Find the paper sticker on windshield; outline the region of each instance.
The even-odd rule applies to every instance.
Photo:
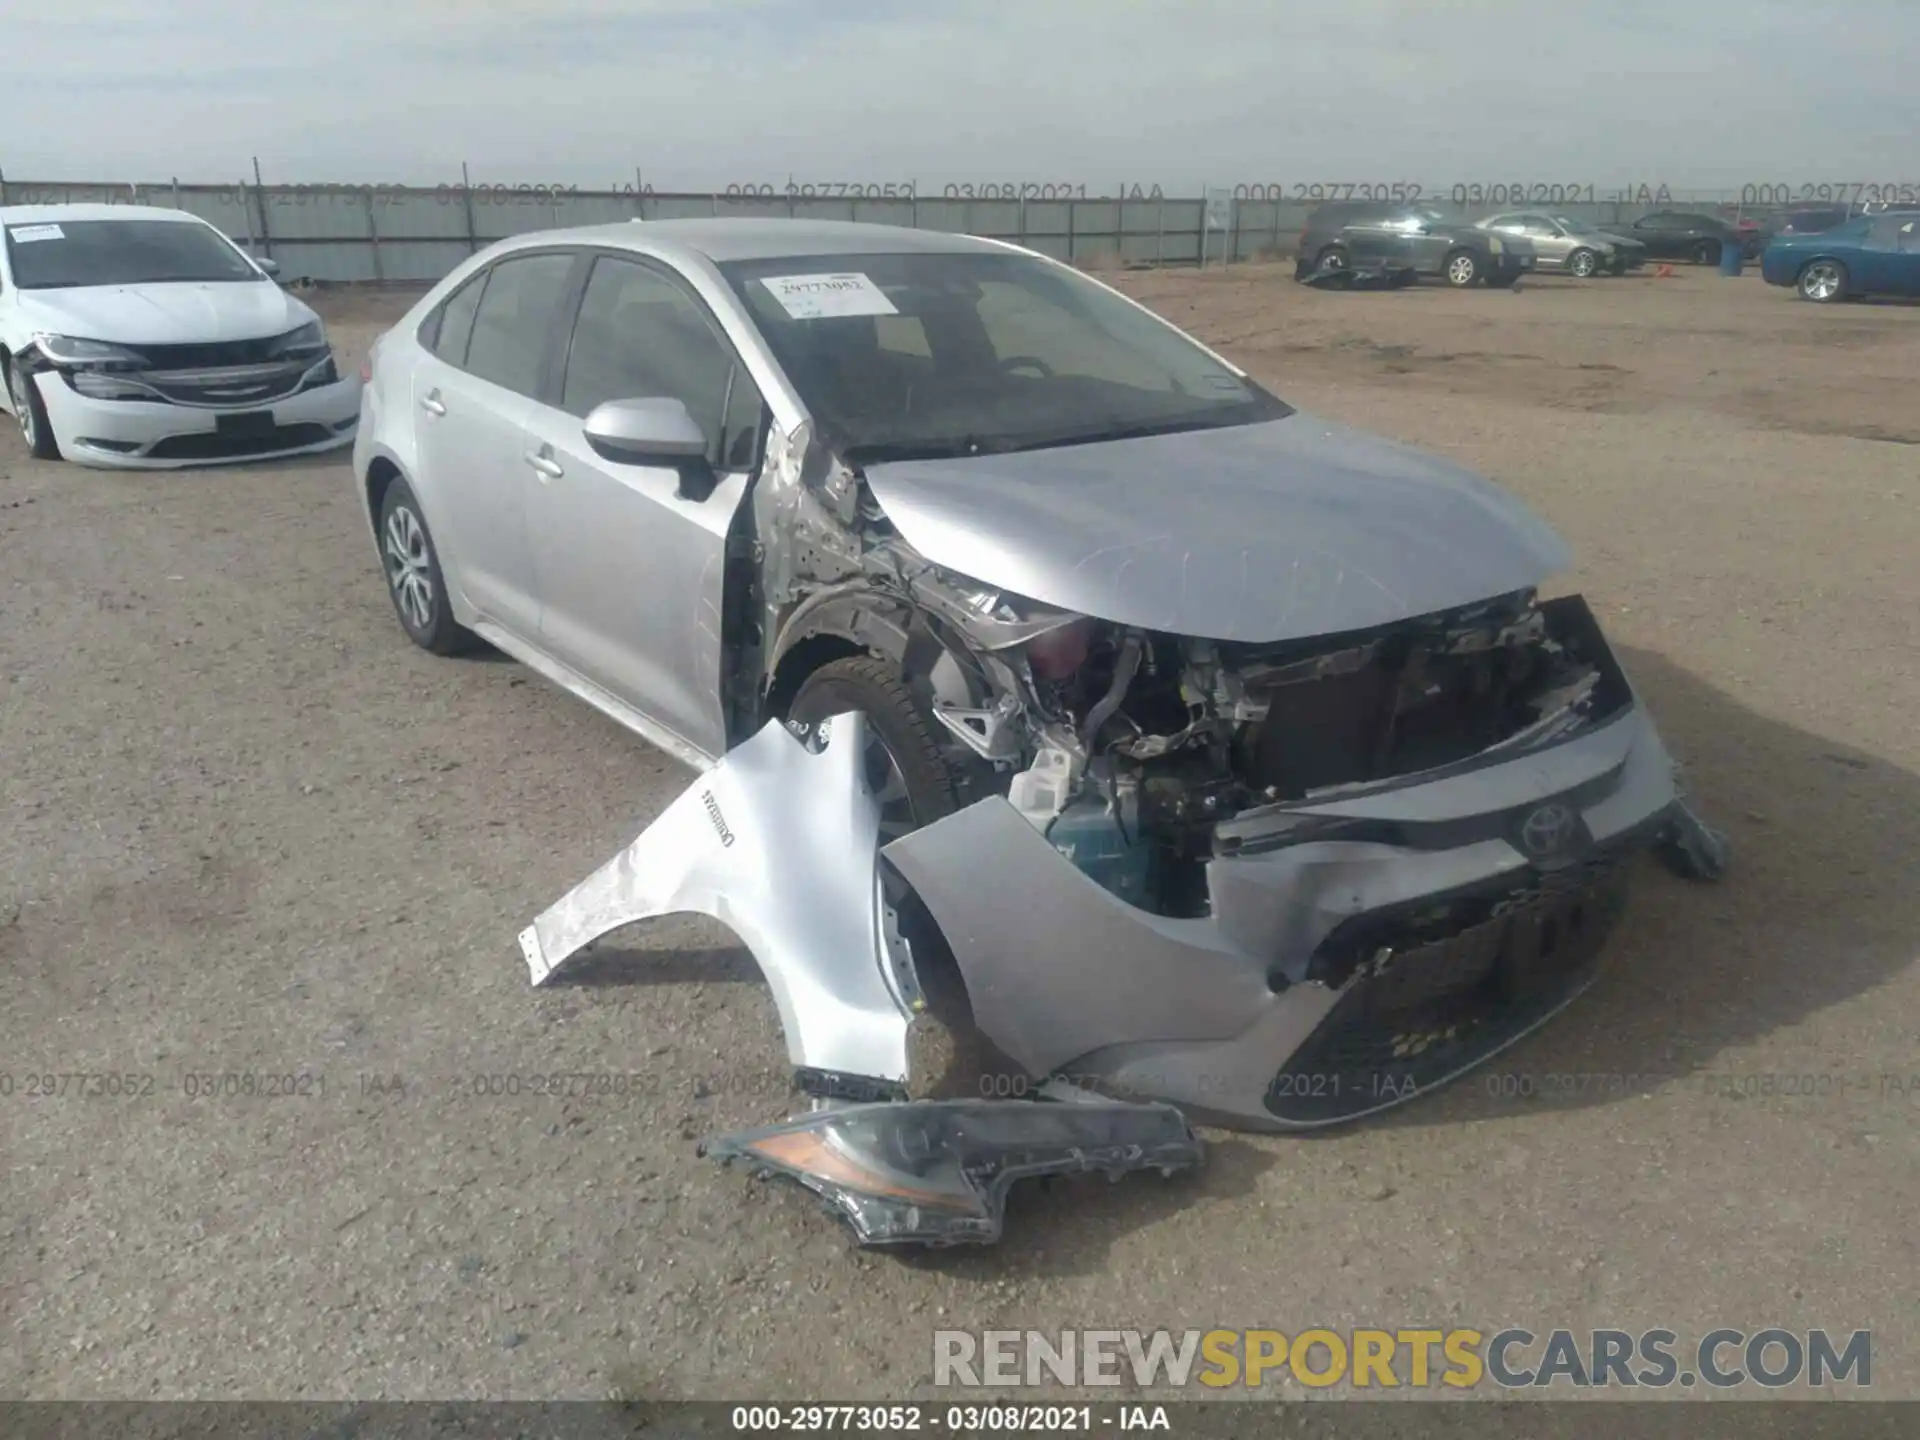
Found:
[[[64,232],[58,224],[41,224],[9,228],[10,239],[17,243],[26,243],[64,238]]]
[[[863,273],[841,273],[765,277],[761,282],[793,319],[802,319],[894,315],[899,312],[878,287]]]

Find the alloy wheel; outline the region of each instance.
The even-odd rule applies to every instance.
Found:
[[[426,632],[433,624],[435,599],[431,571],[431,555],[424,528],[409,507],[400,504],[391,511],[386,524],[383,548],[389,582],[403,617],[414,631]]]
[[[1596,267],[1595,256],[1590,252],[1583,251],[1575,256],[1571,267],[1574,275],[1581,278],[1586,278],[1592,275]]]
[[[36,445],[36,426],[28,386],[32,383],[16,365],[9,364],[7,368],[10,399],[20,430],[30,449]]]
[[[1838,266],[1831,262],[1821,261],[1809,267],[1801,282],[1801,290],[1808,298],[1818,301],[1831,300],[1839,293],[1842,283]]]
[[[1447,271],[1449,281],[1456,286],[1465,286],[1471,282],[1475,273],[1475,263],[1471,256],[1459,255],[1449,262]]]

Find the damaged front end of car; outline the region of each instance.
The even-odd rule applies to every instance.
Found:
[[[624,852],[535,922],[523,941],[535,983],[615,926],[681,909],[731,924],[769,978],[801,1087],[819,1103],[951,1104],[955,1028],[977,1035],[1003,1072],[975,1075],[972,1108],[899,1118],[916,1136],[965,1133],[980,1174],[1010,1179],[1059,1167],[1038,1160],[1028,1113],[1094,1107],[1120,1130],[1155,1135],[1160,1106],[1233,1128],[1288,1131],[1350,1121],[1440,1086],[1552,1017],[1593,981],[1636,854],[1656,846],[1685,873],[1716,878],[1725,844],[1686,809],[1661,739],[1580,596],[1542,600],[1531,583],[1412,616],[1381,619],[1460,575],[1404,576],[1397,588],[1347,570],[1292,566],[1284,638],[1263,640],[1236,621],[1203,638],[1188,603],[1208,582],[1187,572],[1105,619],[988,584],[927,557],[867,481],[801,428],[772,437],[738,546],[741,584],[731,590],[731,716],[743,739]],[[951,812],[896,838],[882,834],[858,714],[795,735],[780,720],[808,664],[855,652],[895,666],[942,745],[956,800]],[[928,1237],[898,1206],[935,1214],[937,1202],[890,1163],[859,1171],[891,1178],[849,1191],[831,1126],[852,1125],[869,1150],[897,1131],[876,1113],[714,1141],[713,1152],[761,1161],[828,1196],[869,1242]],[[1129,1153],[1077,1142],[1081,1169],[1155,1168],[1168,1153],[1142,1141]],[[999,1209],[975,1196],[949,1238],[992,1239]],[[1106,578],[1095,546],[1070,577],[1124,595],[1131,555]],[[957,1014],[927,1002],[944,980],[964,998]],[[1244,580],[1223,615],[1253,614]],[[1351,612],[1368,624],[1327,628],[1320,618]]]

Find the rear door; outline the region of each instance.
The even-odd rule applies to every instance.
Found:
[[[575,255],[566,251],[544,251],[503,258],[456,291],[440,313],[434,346],[414,371],[418,482],[448,580],[484,618],[529,640],[538,633],[539,600],[526,523],[529,475],[519,442],[539,385]]]
[[[722,690],[722,620],[729,530],[759,453],[763,407],[758,391],[706,305],[671,267],[630,253],[595,255],[568,323],[549,391],[527,414],[523,465],[535,488],[529,515],[534,561],[542,583],[541,649],[705,755],[718,756],[727,749]],[[606,400],[679,398],[708,435],[711,494],[683,488],[681,471],[671,466],[617,462],[597,454],[584,437],[583,420]]]

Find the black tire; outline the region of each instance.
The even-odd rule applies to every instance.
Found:
[[[1315,257],[1315,271],[1351,269],[1351,261],[1349,253],[1343,245],[1334,244],[1322,248]]]
[[[1578,278],[1588,278],[1598,273],[1601,264],[1598,252],[1582,247],[1569,254],[1566,267],[1569,273]]]
[[[1510,290],[1517,286],[1524,272],[1518,269],[1488,269],[1483,283],[1489,288],[1506,289]]]
[[[1447,283],[1454,288],[1468,288],[1482,280],[1487,268],[1480,256],[1467,248],[1451,252],[1443,263],[1442,274]]]
[[[1695,243],[1692,249],[1692,258],[1696,264],[1704,266],[1715,265],[1720,261],[1721,243],[1710,240],[1703,240]]]
[[[881,798],[882,844],[900,833],[932,823],[958,808],[955,778],[934,739],[934,729],[893,665],[864,655],[831,661],[803,680],[784,719],[806,741],[820,722],[851,711],[866,717],[870,743],[868,779]],[[975,1098],[988,1093],[1027,1093],[1010,1087],[1025,1074],[978,1031],[966,987],[951,948],[926,906],[896,872],[887,871],[882,890],[909,948],[927,1008],[909,1031],[909,1089],[915,1098]],[[889,802],[881,773],[890,764],[905,793]]]
[[[1840,303],[1850,298],[1850,277],[1845,265],[1836,259],[1821,257],[1808,262],[1796,277],[1796,291],[1800,298],[1816,303]]]
[[[419,502],[405,480],[396,478],[389,484],[382,499],[377,537],[382,568],[396,615],[405,633],[420,647],[441,657],[454,656],[476,647],[479,638],[455,621],[435,545]],[[411,583],[412,579],[425,581],[425,594]],[[403,552],[412,563],[400,560]]]
[[[832,661],[806,676],[788,709],[786,721],[803,739],[817,724],[841,713],[858,712],[866,718],[871,737],[885,753],[875,758],[869,776],[879,792],[887,787],[879,771],[883,761],[890,761],[905,793],[895,797],[881,792],[883,839],[934,822],[958,808],[954,777],[934,739],[932,726],[893,665],[871,657],[859,656]]]
[[[25,372],[16,373],[14,362],[9,356],[5,363],[5,378],[16,419],[33,458],[55,462],[63,458],[37,386]]]

